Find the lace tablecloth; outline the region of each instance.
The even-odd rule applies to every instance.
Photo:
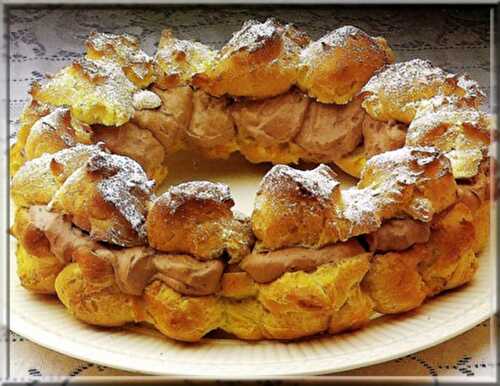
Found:
[[[294,23],[317,38],[327,31],[343,25],[353,24],[372,34],[385,36],[397,55],[398,62],[418,57],[428,59],[437,65],[454,72],[466,71],[483,86],[487,93],[490,89],[490,15],[487,9],[474,8],[460,9],[405,7],[365,8],[321,6],[303,8],[291,7],[198,7],[167,7],[148,9],[125,9],[121,7],[106,9],[12,9],[9,13],[10,37],[10,100],[11,138],[13,138],[17,124],[16,120],[26,100],[26,92],[31,82],[43,79],[44,74],[54,72],[82,53],[84,40],[91,30],[119,33],[127,32],[140,38],[146,51],[153,54],[162,27],[170,26],[179,38],[198,39],[219,47],[249,18],[262,19],[270,15]],[[462,335],[431,349],[387,363],[347,372],[341,375],[463,376],[472,379],[491,376],[495,365],[490,351],[490,322],[485,322]],[[130,375],[127,373],[71,358],[46,349],[12,333],[10,337],[11,351],[11,378],[17,378],[49,376]]]

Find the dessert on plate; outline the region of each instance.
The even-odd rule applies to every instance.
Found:
[[[48,78],[45,83],[31,86],[31,99],[22,113],[20,130],[10,153],[11,197],[16,209],[11,233],[17,240],[17,272],[22,285],[31,292],[55,295],[74,317],[93,325],[118,326],[128,323],[148,323],[175,340],[197,341],[211,331],[219,329],[244,340],[293,339],[323,333],[333,334],[365,326],[375,314],[401,313],[419,307],[426,299],[471,281],[489,237],[491,117],[479,109],[485,97],[478,84],[466,75],[451,74],[421,59],[395,63],[394,54],[384,38],[373,37],[353,26],[339,27],[315,41],[294,26],[270,19],[246,22],[219,51],[200,43],[177,39],[170,30],[163,30],[155,57],[145,54],[134,36],[92,33],[85,43],[86,55]],[[229,186],[215,181],[192,181],[169,187],[163,195],[157,192],[168,173],[168,156],[187,149],[208,158],[226,159],[236,151],[253,163],[268,162],[275,164],[262,179],[250,216],[235,211]],[[354,187],[341,186],[332,164],[359,180]],[[302,161],[317,163],[315,169],[303,170],[290,166]]]

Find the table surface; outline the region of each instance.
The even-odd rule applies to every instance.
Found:
[[[14,139],[19,114],[27,99],[27,90],[32,81],[41,81],[46,73],[53,73],[83,53],[83,41],[92,30],[119,33],[130,33],[140,38],[144,49],[149,53],[153,53],[162,28],[170,27],[178,37],[199,40],[220,48],[245,20],[251,18],[263,19],[271,15],[294,24],[307,31],[315,38],[332,29],[349,24],[357,26],[371,34],[384,36],[395,51],[398,62],[419,57],[431,60],[434,64],[453,72],[468,72],[489,94],[490,88],[490,11],[478,7],[465,9],[437,7],[431,9],[422,7],[377,7],[363,8],[347,6],[319,6],[303,8],[286,6],[254,7],[177,7],[146,9],[126,9],[119,7],[98,10],[62,8],[13,9],[9,11],[10,60],[10,138]],[[424,351],[382,364],[341,373],[341,375],[364,376],[459,376],[469,380],[493,376],[496,365],[492,351],[492,324],[488,320],[456,338]],[[9,340],[11,356],[10,371],[12,379],[59,376],[134,375],[126,372],[74,359],[44,348],[12,333]]]

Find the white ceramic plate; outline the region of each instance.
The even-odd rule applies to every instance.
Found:
[[[480,258],[480,267],[473,281],[463,288],[449,292],[427,302],[417,310],[401,315],[377,318],[363,329],[352,333],[310,339],[292,343],[266,341],[251,343],[228,339],[205,339],[197,344],[188,344],[172,341],[149,329],[138,327],[115,329],[96,328],[80,322],[70,316],[56,298],[30,294],[20,286],[15,274],[11,274],[11,330],[43,346],[80,359],[116,368],[144,373],[215,377],[249,377],[283,375],[326,374],[361,367],[390,360],[433,346],[462,333],[489,317],[494,311],[495,258],[493,253],[484,253]],[[250,165],[237,156],[228,161],[212,162],[197,160],[188,155],[180,155],[172,164],[168,184],[191,179],[202,178],[229,183],[232,189],[237,208],[245,212],[250,213],[258,182],[266,170],[265,166]],[[350,180],[344,179],[345,184],[349,184]]]

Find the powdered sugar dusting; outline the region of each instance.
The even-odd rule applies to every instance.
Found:
[[[409,127],[406,141],[408,145],[432,145],[444,152],[451,161],[453,172],[455,178],[470,178],[478,172],[478,166],[485,152],[490,141],[491,122],[487,114],[463,103],[456,97],[450,97],[438,96],[422,103]]]
[[[63,181],[67,179],[73,172],[84,164],[93,154],[97,154],[104,149],[104,145],[101,141],[100,143],[93,145],[76,144],[75,146],[61,150],[53,154],[50,154],[51,162],[59,165],[58,176],[58,180]]]
[[[117,155],[100,152],[89,159],[86,165],[88,172],[97,172],[103,178],[98,182],[97,187],[103,198],[106,202],[113,204],[142,239],[146,237],[144,227],[146,211],[146,203],[151,198],[154,185],[154,181],[148,180],[147,176],[139,164],[130,158]]]
[[[340,183],[335,178],[336,176],[332,169],[326,165],[322,164],[312,170],[308,170],[304,171],[295,169],[286,165],[276,165],[265,175],[261,184],[261,190],[264,186],[268,189],[280,188],[284,178],[290,179],[294,183],[302,190],[306,192],[310,195],[324,201],[330,200],[335,189],[339,187]]]
[[[350,46],[351,54],[362,55],[362,52],[368,49],[381,50],[381,49],[375,40],[359,28],[358,27],[347,25],[329,32],[318,40],[312,43],[301,52],[300,57],[301,63],[307,65],[311,65],[313,60],[321,59],[321,54],[335,48],[342,48],[346,47],[349,40],[358,36],[363,38],[369,45],[365,48],[359,45],[354,45]]]
[[[373,231],[379,228],[383,220],[379,217],[379,212],[383,199],[374,189],[359,189],[354,187],[341,191],[343,203],[344,201],[344,206],[340,212],[341,217],[347,220],[349,225],[348,231],[345,237],[346,239],[361,233],[361,232],[366,233]]]
[[[61,134],[60,136],[66,146],[70,147],[76,144],[74,137],[70,135],[64,128],[69,128],[70,117],[70,113],[69,108],[65,107],[58,107],[47,115],[41,118],[34,123],[30,131],[30,135],[39,135],[45,132],[58,132]]]
[[[177,75],[181,77],[183,81],[190,81],[194,75],[206,71],[213,63],[217,53],[209,47],[201,43],[177,39],[173,37],[171,31],[164,31],[162,37],[164,41],[157,51],[155,58],[160,68],[167,75]]]
[[[347,40],[351,37],[358,35],[362,35],[368,38],[368,36],[365,32],[354,26],[344,26],[334,30],[330,32],[318,40],[318,43],[324,46],[335,47],[343,47],[347,45]]]
[[[86,75],[95,82],[96,92],[105,100],[115,104],[123,106],[124,109],[129,110],[132,108],[132,95],[138,88],[127,78],[119,65],[109,60],[97,60],[91,61],[84,59],[79,60],[75,63],[80,66]]]
[[[490,134],[491,127],[491,123],[487,114],[481,111],[463,104],[456,96],[437,96],[421,103],[417,112],[408,129],[407,144],[412,145],[416,145],[429,144],[429,142],[442,143],[449,142],[451,134],[457,134],[457,130],[464,134],[464,126],[475,130],[484,136],[486,143]],[[437,135],[432,130],[441,130],[446,129],[444,133]],[[444,150],[443,148],[432,143],[432,145]]]
[[[86,45],[109,56],[114,53],[117,57],[112,59],[118,60],[123,65],[132,67],[135,74],[142,79],[145,79],[150,72],[153,59],[139,48],[139,41],[134,37],[127,34],[119,35],[103,33],[92,32],[86,42]]]
[[[129,120],[134,114],[132,95],[138,88],[128,79],[120,66],[111,60],[93,60],[81,59],[76,61],[71,65],[61,70],[37,91],[37,98],[53,104],[70,106],[73,115],[88,124],[99,123],[107,125],[120,125]]]
[[[155,93],[151,91],[147,90],[141,90],[133,94],[133,105],[136,110],[151,109],[155,109],[161,106],[161,100],[159,96]]]
[[[372,232],[378,228],[386,217],[405,210],[401,206],[405,199],[404,191],[407,186],[421,183],[431,178],[438,178],[450,171],[450,165],[437,149],[430,147],[404,147],[397,150],[383,153],[375,156],[370,159],[363,170],[360,182],[357,187],[350,188],[342,191],[342,198],[343,206],[339,211],[339,217],[348,221],[349,226],[346,238],[360,234]],[[408,210],[421,221],[430,221],[432,217],[432,209],[428,205],[428,201],[417,195],[403,205],[409,205]],[[440,166],[441,170],[433,176],[426,175],[426,167],[438,159],[442,162]]]
[[[384,180],[391,184],[396,183],[400,183],[406,185],[414,184],[423,173],[422,167],[438,159],[441,154],[438,149],[431,147],[404,147],[399,149],[379,154],[368,160],[365,167],[362,172],[361,181],[366,177],[366,172],[385,174]]]
[[[465,74],[458,77],[457,83],[459,87],[463,89],[468,97],[481,99],[486,98],[486,95],[479,85],[476,81],[472,80],[468,74]]]
[[[84,154],[93,154],[102,151],[104,148],[104,142],[100,142],[92,145],[76,144],[75,146],[65,149],[63,149],[55,153],[50,155],[56,161],[61,164],[66,165],[74,159],[75,159],[77,155]]]
[[[249,20],[245,22],[240,30],[233,34],[233,35],[229,42],[223,48],[220,52],[222,57],[241,50],[245,50],[251,52],[255,51],[263,47],[266,42],[277,37],[279,33],[279,28],[281,25],[273,18],[269,18],[263,24],[255,20]]]
[[[230,202],[233,206],[233,200],[231,194],[230,189],[227,185],[220,183],[215,183],[207,181],[191,181],[171,187],[160,199],[165,200],[171,213],[174,213],[182,205],[190,201],[214,201],[218,203],[223,203]]]
[[[386,65],[371,78],[363,88],[361,92],[366,92],[377,93],[381,90],[396,92],[404,92],[411,87],[415,87],[419,84],[431,84],[436,81],[445,82],[447,73],[440,68],[434,67],[429,60],[415,59],[410,61]]]
[[[456,87],[461,88],[465,98],[476,99],[482,99],[485,95],[476,82],[472,80],[466,75],[451,74],[438,67],[433,66],[429,60],[414,59],[409,61],[391,64],[385,66],[376,73],[366,84],[361,91],[361,93],[375,94],[382,93],[388,93],[396,95],[411,94],[411,90],[426,86],[435,88],[435,95],[443,94],[448,95],[456,92]],[[433,96],[426,93],[427,97]]]
[[[276,201],[288,200],[287,209],[281,204],[277,213],[269,213],[269,216],[279,216],[297,215],[296,207],[300,207],[302,215],[307,216],[307,209],[315,205],[307,205],[308,201],[302,201],[304,196],[316,197],[325,210],[310,212],[315,216],[322,216],[326,233],[331,235],[320,241],[320,246],[328,243],[347,240],[355,236],[372,232],[379,228],[384,220],[395,216],[408,215],[420,221],[430,221],[434,213],[434,202],[428,197],[426,189],[420,189],[430,181],[438,179],[449,174],[451,166],[443,154],[433,147],[405,147],[400,149],[383,153],[372,157],[366,164],[359,182],[356,187],[339,190],[339,196],[332,196],[339,184],[334,178],[333,172],[324,164],[311,171],[300,171],[285,165],[278,165],[272,168],[263,179],[255,204],[255,210],[260,210],[265,207],[272,207]],[[293,239],[293,246],[305,241]],[[303,195],[290,194],[294,188]],[[317,246],[317,240],[312,244],[306,244]],[[280,246],[292,246],[284,244]]]
[[[19,184],[24,185],[28,182],[33,189],[42,189],[47,192],[52,187],[57,185],[56,181],[50,170],[50,163],[53,158],[53,154],[45,153],[40,156],[40,157],[30,160],[23,164],[12,178],[11,187],[11,195],[16,189],[16,185]]]

